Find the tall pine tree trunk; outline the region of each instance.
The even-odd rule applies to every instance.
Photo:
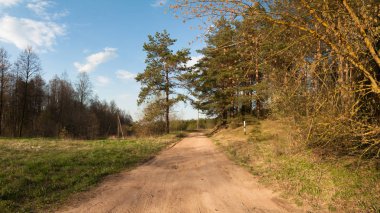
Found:
[[[255,70],[256,84],[259,84],[260,80],[259,77],[259,49],[258,40],[256,37],[255,44],[255,55],[256,53],[255,62]],[[256,105],[257,117],[260,118],[261,110],[261,101],[256,88]]]
[[[169,72],[167,68],[165,71],[166,77],[165,75],[166,79],[166,85],[165,89],[166,97],[166,103],[165,108],[166,106],[165,110],[166,110],[165,116],[166,124],[166,129],[165,129],[167,134],[171,133],[170,132],[170,127],[169,114],[170,108],[169,97],[170,93],[169,88],[170,85],[168,84],[170,83],[169,80]]]

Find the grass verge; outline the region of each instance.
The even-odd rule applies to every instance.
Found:
[[[1,212],[32,212],[49,211],[61,204],[73,193],[81,192],[86,190],[98,183],[106,176],[115,173],[119,172],[125,169],[132,168],[151,158],[161,150],[176,141],[175,135],[152,139],[130,139],[118,141],[114,140],[83,141],[63,140],[35,139],[0,139],[0,208]]]
[[[360,161],[355,157],[344,157],[322,156],[313,150],[307,148],[298,142],[292,137],[291,133],[297,131],[283,121],[265,120],[249,127],[250,134],[244,136],[242,128],[224,130],[213,136],[214,141],[228,153],[229,157],[239,164],[247,168],[253,174],[259,177],[260,181],[275,190],[281,192],[281,195],[291,200],[297,204],[315,212],[321,211],[340,212],[380,212],[380,171],[375,161]]]

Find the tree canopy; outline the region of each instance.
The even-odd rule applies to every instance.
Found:
[[[358,153],[362,156],[380,157],[380,14],[380,6],[377,0],[359,1],[350,0],[336,1],[320,1],[302,0],[298,1],[214,0],[210,1],[202,0],[177,0],[171,7],[173,12],[187,19],[198,18],[205,20],[207,24],[206,47],[200,51],[204,56],[187,77],[187,84],[194,97],[195,106],[209,115],[215,116],[226,122],[236,119],[240,122],[248,115],[260,117],[271,116],[291,117],[299,128],[300,135],[310,146],[340,153]]]

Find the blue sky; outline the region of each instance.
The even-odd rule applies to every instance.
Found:
[[[100,98],[108,101],[115,100],[118,106],[131,114],[136,120],[139,116],[139,108],[136,102],[140,87],[134,80],[134,76],[145,69],[145,54],[142,49],[143,43],[147,41],[147,35],[167,29],[173,38],[179,39],[174,48],[190,48],[194,62],[200,56],[195,52],[205,44],[195,38],[203,33],[202,31],[189,28],[195,28],[200,24],[195,21],[184,23],[180,19],[176,19],[168,10],[169,2],[164,0],[0,0],[0,46],[8,50],[14,61],[22,49],[31,46],[38,51],[43,67],[42,75],[47,82],[55,75],[61,75],[64,71],[74,82],[79,72],[87,72],[91,78],[94,91]],[[189,105],[182,104],[174,110],[184,118],[196,118],[197,114]]]

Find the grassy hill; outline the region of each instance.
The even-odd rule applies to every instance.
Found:
[[[253,124],[247,127],[249,134],[244,135],[242,127],[226,129],[221,130],[213,136],[214,141],[234,160],[239,164],[244,166],[260,179],[261,182],[275,190],[280,191],[283,196],[292,200],[299,205],[308,207],[314,211],[361,212],[380,212],[380,177],[379,162],[362,160],[357,157],[339,157],[331,155],[327,156],[318,152],[318,150],[307,148],[305,144],[295,137],[297,129],[292,129],[288,122],[283,120],[272,120],[268,119]]]

